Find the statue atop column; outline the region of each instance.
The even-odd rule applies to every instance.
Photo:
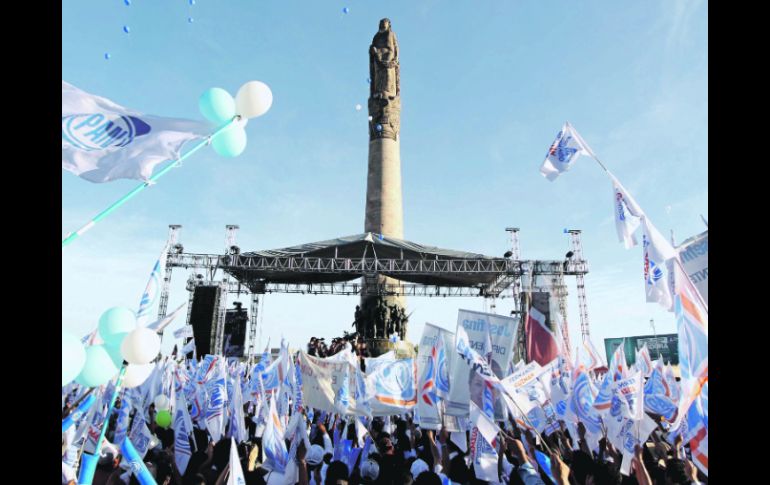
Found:
[[[391,29],[390,19],[385,18],[380,21],[379,30],[375,35],[369,48],[370,66],[370,96],[368,102],[369,114],[371,118],[370,125],[370,140],[385,137],[397,140],[400,122],[400,80],[398,50],[398,44],[395,33]]]

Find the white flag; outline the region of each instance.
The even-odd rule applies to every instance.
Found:
[[[641,218],[643,229],[643,258],[646,302],[657,302],[668,311],[673,311],[673,303],[668,285],[666,261],[675,257],[677,253],[671,245],[650,222],[644,214]]]
[[[229,475],[227,485],[245,485],[246,483],[240,461],[238,455],[237,446],[234,439],[231,438],[230,456],[229,465]]]
[[[164,271],[168,248],[167,244],[163,249],[151,272],[148,282],[141,298],[139,308],[136,314],[137,322],[137,326],[144,326],[144,323],[160,294],[162,275]]]
[[[494,442],[497,435],[500,431],[500,429],[493,420],[493,419],[488,416],[472,401],[470,403],[470,419],[473,424],[479,431],[484,438],[489,443]]]
[[[592,151],[570,123],[566,122],[549,149],[545,159],[539,172],[550,181],[557,179],[558,175],[569,170],[578,156],[583,155],[595,157]]]
[[[193,433],[193,428],[192,421],[188,413],[187,406],[184,396],[180,394],[176,398],[175,402],[173,426],[174,432],[174,457],[176,465],[181,474],[185,474],[192,452],[189,439],[190,434]]]
[[[154,167],[164,161],[176,159],[185,142],[205,138],[213,129],[208,123],[146,115],[123,107],[107,99],[87,93],[62,80],[62,168],[90,181],[99,183],[124,178],[146,181],[151,177]]]
[[[173,336],[178,339],[183,338],[192,338],[194,334],[193,335],[193,330],[191,325],[186,325],[174,331]]]
[[[163,318],[152,323],[146,326],[149,329],[154,330],[157,332],[161,332],[180,314],[182,309],[188,304],[185,302],[178,307],[170,314]],[[192,337],[192,327],[188,325],[182,328],[190,327],[189,336]],[[174,335],[176,338],[176,333]]]
[[[181,349],[181,354],[185,355],[188,353],[192,352],[195,348],[195,343],[194,339],[192,339]]]
[[[640,219],[644,214],[636,202],[617,179],[609,172],[607,172],[612,181],[613,189],[614,218],[619,241],[624,243],[626,250],[637,245],[637,241],[634,234],[640,224]]]

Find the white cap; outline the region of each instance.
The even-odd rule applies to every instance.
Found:
[[[324,448],[317,444],[312,445],[306,457],[306,461],[309,465],[314,466],[320,464],[323,460],[325,453]]]
[[[416,479],[422,472],[429,471],[429,467],[427,463],[421,459],[416,459],[412,465],[410,471],[413,478]]]

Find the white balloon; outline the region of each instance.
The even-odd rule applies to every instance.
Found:
[[[156,411],[165,410],[170,410],[170,402],[168,398],[163,394],[159,394],[159,395],[155,397],[154,401]]]
[[[129,333],[124,339],[121,345],[121,352],[126,361],[132,364],[142,365],[150,363],[158,354],[160,350],[161,340],[156,332],[144,327],[140,327]]]
[[[250,81],[241,86],[236,95],[236,113],[246,118],[252,118],[260,116],[267,112],[270,108],[272,104],[273,98],[271,90],[266,84],[259,81]]]
[[[150,363],[143,365],[130,364],[127,366],[122,385],[126,388],[133,388],[143,384],[153,371],[154,365]]]

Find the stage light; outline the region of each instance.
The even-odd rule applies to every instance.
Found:
[[[570,259],[574,256],[574,252],[572,251],[570,251],[566,253],[565,257],[568,259]]]
[[[504,258],[509,258],[513,255],[512,251],[506,251],[504,254]]]

